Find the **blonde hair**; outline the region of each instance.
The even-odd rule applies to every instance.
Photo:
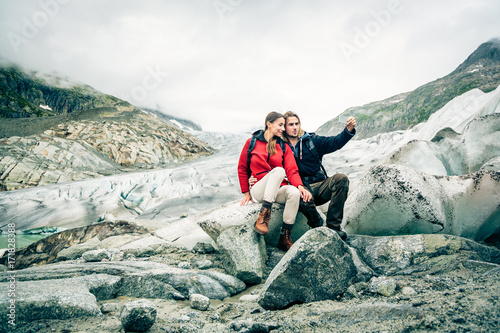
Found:
[[[285,131],[283,135],[283,137],[284,141],[289,142],[289,140],[288,136],[286,132],[286,120],[291,117],[296,117],[298,121],[300,129],[299,127],[298,138],[299,136],[299,138],[303,136],[305,132],[302,128],[301,126],[301,122],[299,117],[295,112],[291,111],[287,111],[283,116],[285,119]]]
[[[269,131],[268,130],[267,122],[274,123],[277,119],[281,118],[285,118],[284,117],[281,113],[275,111],[271,111],[266,117],[265,122],[265,132]],[[273,136],[268,142],[266,148],[267,151],[271,156],[275,154],[277,150],[276,148],[276,144],[279,137],[278,137],[274,135]]]

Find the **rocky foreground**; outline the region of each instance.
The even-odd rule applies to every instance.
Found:
[[[194,222],[186,219],[184,224],[162,226],[123,222],[105,222],[56,234],[16,252],[17,263],[15,297],[9,297],[10,283],[0,283],[0,313],[3,318],[8,318],[10,301],[15,299],[15,328],[5,320],[0,327],[1,332],[114,332],[137,331],[160,332],[385,332],[497,332],[500,328],[500,250],[496,247],[449,235],[364,236],[351,234],[345,243],[332,231],[324,227],[306,231],[288,253],[280,252],[262,237],[255,234],[246,222],[222,226],[210,220],[210,215],[203,215]],[[238,212],[251,220],[257,208],[253,206]],[[0,275],[5,282],[13,274],[5,268]],[[305,221],[300,218],[296,229],[304,229]],[[210,237],[200,229],[210,228]]]

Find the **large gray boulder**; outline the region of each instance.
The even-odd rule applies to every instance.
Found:
[[[355,281],[356,269],[349,248],[340,238],[337,233],[325,227],[313,229],[300,238],[285,255],[279,263],[272,271],[262,289],[258,302],[264,309],[281,309],[293,303],[313,302],[323,300],[334,299],[339,295],[345,292],[350,285]]]
[[[500,209],[497,204],[500,200],[500,172],[482,171],[462,176],[436,176],[425,174],[403,166],[377,166],[371,168],[358,182],[357,186],[349,193],[345,208],[345,229],[350,234],[361,234],[378,236],[429,233],[451,234],[477,240],[483,240],[498,232],[500,225]]]
[[[183,300],[187,298],[171,285],[167,283],[160,281],[152,276],[151,274],[137,273],[132,273],[124,276],[121,281],[121,286],[117,296],[127,296],[141,298],[151,298],[170,299]]]
[[[420,234],[418,235],[394,236],[379,237],[354,235],[346,239],[350,246],[356,249],[362,260],[374,270],[377,274],[384,275],[409,274],[420,271],[429,271],[435,269],[452,268],[461,262],[472,260],[500,264],[500,250],[493,247],[486,246],[465,238],[451,235],[429,234]]]
[[[245,225],[228,228],[221,233],[217,239],[217,245],[222,256],[224,265],[227,272],[248,284],[256,284],[260,283],[263,277],[266,259],[267,260],[266,245],[263,237],[255,232],[252,227]]]
[[[37,281],[17,281],[15,288],[15,298],[9,297],[10,283],[0,283],[0,315],[5,319],[10,311],[9,306],[13,303],[10,301],[15,300],[15,320],[17,325],[21,325],[31,321],[43,319],[68,319],[85,316],[102,316],[101,312],[97,303],[98,300],[111,298],[115,296],[119,285],[120,278],[113,276],[99,274],[97,275],[64,279],[53,279]],[[0,332],[9,332],[7,319],[0,322]]]
[[[234,201],[200,214],[194,218],[197,224],[215,241],[223,231],[231,227],[236,226],[249,225],[252,229],[260,211],[261,205],[257,203],[250,204],[246,206],[240,206],[240,201]],[[276,246],[278,242],[281,228],[283,221],[283,205],[274,203],[271,212],[271,217],[269,225],[269,232],[265,237],[266,245]],[[299,212],[292,232],[292,238],[294,241],[300,238],[306,232],[311,228],[307,224],[307,219]]]
[[[155,323],[157,312],[155,305],[148,300],[142,299],[125,304],[120,314],[120,319],[122,323],[123,328],[127,331],[136,332],[145,332]]]

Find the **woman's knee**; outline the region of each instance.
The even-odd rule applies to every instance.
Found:
[[[287,191],[287,200],[293,201],[299,203],[300,201],[300,192],[297,187],[292,186],[290,185],[288,190]]]
[[[286,174],[285,169],[282,167],[276,167],[272,169],[270,173],[271,173],[275,175],[279,176],[283,178],[285,178]]]

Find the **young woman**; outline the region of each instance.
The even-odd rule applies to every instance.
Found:
[[[309,201],[312,197],[309,191],[303,186],[293,153],[290,148],[286,149],[286,145],[281,143],[281,137],[284,131],[285,119],[282,114],[275,112],[270,112],[265,119],[265,130],[260,130],[253,133],[251,138],[247,140],[241,153],[238,166],[238,173],[241,190],[244,195],[240,205],[246,205],[255,199],[263,204],[254,226],[256,232],[260,234],[267,234],[272,205],[274,202],[285,204],[283,215],[283,222],[278,247],[286,252],[293,244],[290,236],[298,210],[301,196],[304,201]],[[248,180],[250,176],[257,178],[257,182],[250,188]]]

